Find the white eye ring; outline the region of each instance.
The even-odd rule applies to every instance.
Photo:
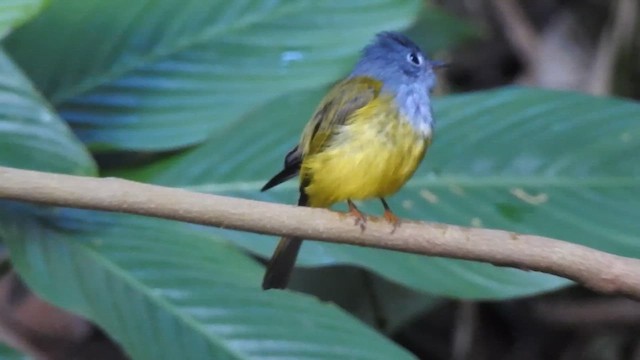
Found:
[[[414,65],[418,66],[422,65],[423,61],[423,59],[421,55],[416,52],[409,52],[411,53],[407,54],[407,60]]]

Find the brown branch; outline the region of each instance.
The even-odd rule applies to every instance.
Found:
[[[205,194],[111,178],[92,178],[37,172],[0,167],[0,198],[52,205],[137,214],[265,234],[286,235],[324,241],[387,249],[419,254],[473,260],[554,274],[574,280],[594,290],[606,293],[619,293],[640,299],[640,260],[622,257],[595,250],[584,246],[544,237],[518,234],[506,231],[463,227],[442,224],[405,221],[392,235],[390,225],[382,221],[369,221],[365,232],[353,225],[353,220],[327,210],[306,208]]]
[[[610,94],[613,81],[615,63],[620,51],[623,47],[632,43],[633,33],[636,27],[639,6],[636,0],[619,0],[612,3],[612,21],[611,25],[605,28],[601,34],[599,41],[597,50],[589,72],[590,75],[586,90],[590,93],[597,95]]]
[[[540,39],[533,26],[530,22],[525,13],[518,2],[513,0],[492,0],[492,3],[496,10],[497,18],[503,27],[505,35],[522,61],[529,67],[533,64],[538,56],[538,51],[540,47]]]

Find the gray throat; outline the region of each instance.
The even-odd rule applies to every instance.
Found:
[[[400,85],[397,90],[395,98],[401,112],[413,128],[425,138],[430,137],[432,133],[434,123],[428,87],[422,85],[414,84],[412,85]]]

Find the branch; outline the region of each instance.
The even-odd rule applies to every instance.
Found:
[[[496,10],[498,20],[504,28],[504,32],[520,59],[530,67],[538,56],[541,41],[533,26],[518,2],[513,0],[493,0],[492,4]]]
[[[418,254],[480,261],[523,269],[540,271],[572,279],[594,290],[605,293],[619,293],[640,299],[640,260],[610,254],[579,245],[549,238],[490,229],[468,228],[444,224],[406,221],[392,234],[389,223],[372,219],[363,233],[350,219],[328,210],[299,207],[205,194],[112,178],[93,178],[37,172],[0,167],[0,198],[51,205],[136,214],[272,235],[286,235],[330,242],[387,249]]]
[[[612,2],[612,23],[602,31],[591,67],[589,71],[589,80],[586,90],[590,93],[597,95],[609,94],[611,91],[616,63],[620,50],[626,46],[631,46],[633,39],[633,34],[636,27],[639,7],[636,0],[619,0],[616,2]]]

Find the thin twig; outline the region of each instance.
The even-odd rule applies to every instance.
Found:
[[[492,3],[496,10],[497,17],[504,29],[504,33],[518,55],[520,59],[530,67],[538,56],[538,50],[540,46],[540,39],[533,26],[518,2],[513,0],[492,0]]]
[[[419,254],[481,261],[506,266],[551,273],[577,281],[594,290],[606,293],[619,293],[640,299],[640,260],[610,254],[580,245],[539,236],[518,234],[499,230],[471,228],[443,224],[406,221],[391,235],[391,225],[383,221],[369,220],[365,232],[352,225],[354,221],[329,210],[299,207],[191,192],[185,190],[145,184],[114,178],[92,178],[39,172],[0,167],[0,198],[52,205],[137,214],[265,234],[290,236],[331,242],[386,249]]]
[[[631,43],[633,32],[635,28],[638,14],[638,5],[637,0],[619,0],[612,3],[612,21],[611,25],[605,28],[601,34],[596,53],[591,67],[588,86],[586,90],[592,94],[601,95],[610,93],[613,80],[615,62],[621,49],[625,46]]]
[[[453,330],[452,353],[451,359],[456,360],[460,360],[473,359],[472,353],[477,319],[478,304],[470,301],[461,301],[456,305],[455,325]]]

